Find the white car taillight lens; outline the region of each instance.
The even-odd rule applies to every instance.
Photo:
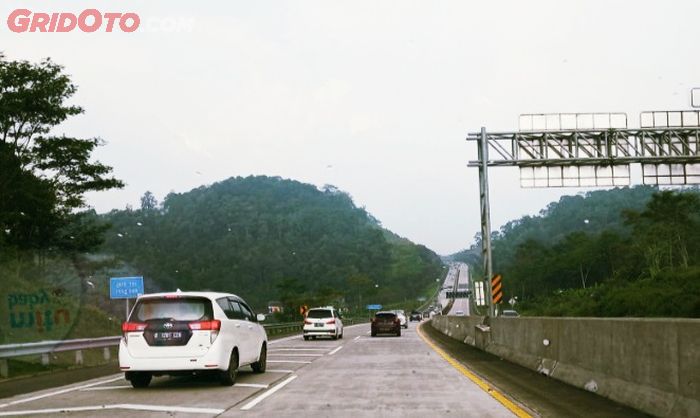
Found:
[[[197,330],[206,330],[210,331],[210,342],[212,345],[218,336],[221,326],[221,321],[217,320],[212,320],[210,321],[202,321],[192,322],[188,324],[189,328],[194,331]]]
[[[122,331],[125,343],[129,343],[128,342],[127,334],[130,332],[137,332],[142,331],[146,328],[147,324],[143,323],[135,322],[123,322],[122,325]]]

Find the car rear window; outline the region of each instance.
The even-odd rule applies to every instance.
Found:
[[[321,309],[311,309],[313,310],[309,310],[307,317],[310,318],[328,318],[333,317],[331,310]]]
[[[178,321],[192,321],[213,319],[213,313],[210,299],[204,298],[176,298],[172,299],[166,298],[149,298],[138,301],[134,309],[132,316],[132,320],[145,321],[156,319],[172,319]]]
[[[377,313],[376,316],[377,318],[388,319],[395,318],[396,316],[396,314],[392,313]]]

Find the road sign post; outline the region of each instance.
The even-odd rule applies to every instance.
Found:
[[[482,126],[479,140],[477,144],[479,163],[478,167],[479,175],[481,218],[482,255],[483,265],[483,270],[485,275],[486,289],[487,294],[491,294],[491,284],[489,280],[492,276],[491,234],[490,217],[489,183],[488,178],[488,143],[487,139],[486,128]],[[494,305],[489,300],[488,304],[489,308],[489,316],[494,316]]]
[[[129,299],[138,297],[144,293],[144,284],[142,276],[134,276],[130,277],[118,277],[110,278],[110,299],[125,299],[126,307],[126,318],[128,321],[129,311]]]

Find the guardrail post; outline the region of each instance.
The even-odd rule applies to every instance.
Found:
[[[9,369],[8,360],[6,359],[0,359],[0,377],[5,378],[9,377]]]
[[[41,355],[41,364],[44,366],[48,366],[50,361],[50,357],[48,353],[46,353]]]
[[[103,356],[104,360],[110,360],[111,356],[111,352],[109,347],[104,347],[103,350]]]
[[[82,350],[76,350],[75,353],[75,361],[76,365],[82,365],[83,363],[83,355]]]

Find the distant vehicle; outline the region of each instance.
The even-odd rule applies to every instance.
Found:
[[[342,318],[339,312],[334,307],[325,307],[313,308],[309,310],[304,320],[303,333],[303,338],[306,340],[322,336],[328,336],[335,340],[343,337],[343,327]]]
[[[505,317],[519,317],[520,315],[517,311],[513,310],[503,310],[500,316]]]
[[[456,310],[458,311],[455,311],[455,315],[458,316],[463,316],[465,315],[464,311],[460,310]]]
[[[126,322],[122,324],[123,336],[119,345],[119,366],[134,388],[148,387],[153,376],[170,375],[210,374],[218,377],[222,385],[234,385],[240,366],[250,365],[256,373],[265,373],[267,352],[267,337],[265,329],[258,323],[266,318],[261,314],[255,315],[243,299],[233,294],[209,292],[179,292],[147,294],[138,298]]]
[[[400,321],[400,323],[402,327],[407,329],[408,327],[408,321],[404,311],[402,310],[394,310],[393,313],[394,311],[397,315]]]
[[[395,334],[397,336],[401,337],[401,325],[400,320],[396,313],[392,311],[378,311],[375,315],[371,322],[371,336],[374,337],[378,334],[385,333]]]
[[[421,321],[423,317],[421,313],[417,311],[412,311],[410,317],[410,321]]]

